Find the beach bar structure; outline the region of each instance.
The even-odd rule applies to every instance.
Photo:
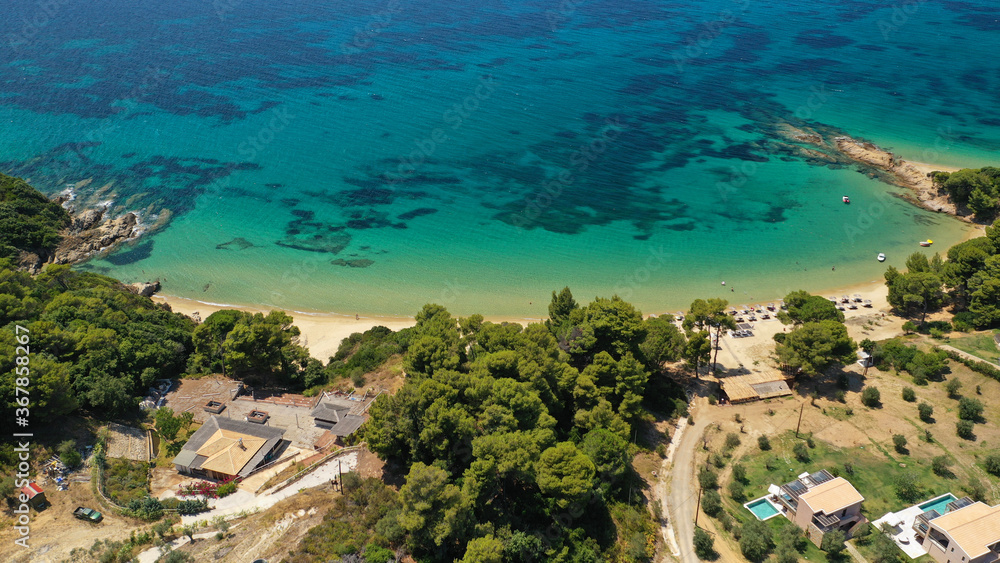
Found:
[[[824,469],[811,474],[803,473],[795,480],[780,487],[775,499],[785,508],[787,518],[804,530],[807,537],[819,547],[825,534],[838,530],[844,532],[846,538],[850,538],[853,531],[868,520],[860,513],[864,498],[849,482],[842,478],[833,476],[829,471]]]
[[[785,375],[777,371],[770,371],[766,372],[757,372],[720,378],[720,384],[723,397],[731,404],[738,404],[782,396],[791,395],[792,391]]]

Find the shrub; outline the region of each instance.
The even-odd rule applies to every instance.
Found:
[[[933,458],[932,463],[932,471],[937,475],[943,477],[949,477],[953,475],[950,468],[953,464],[953,460],[947,455],[941,455]]]
[[[958,436],[964,439],[970,440],[974,440],[974,422],[967,420],[959,420],[956,425],[956,432]]]
[[[895,493],[903,502],[916,502],[922,495],[922,491],[914,474],[910,472],[901,473],[896,479],[895,484]]]
[[[733,449],[739,445],[740,441],[738,434],[734,433],[728,433],[725,439],[725,449]]]
[[[899,434],[895,434],[892,438],[895,449],[897,453],[906,453],[906,449],[907,441],[903,435]]]
[[[852,475],[854,474],[854,470],[853,463],[851,462],[844,462],[843,464],[844,472],[848,475]]]
[[[798,526],[784,519],[774,536],[774,543],[779,548],[785,547],[795,552],[804,552],[807,546],[807,541],[803,531]]]
[[[838,402],[845,403],[846,401],[846,393],[842,390],[838,390],[835,395],[835,397]]]
[[[806,437],[806,441],[805,442],[807,446],[811,449],[815,448],[815,442],[811,434],[810,435]]]
[[[693,542],[695,552],[699,559],[708,560],[712,560],[716,558],[717,554],[714,549],[714,538],[700,527],[695,527]]]
[[[237,483],[231,481],[223,484],[219,485],[216,490],[216,494],[218,498],[222,498],[231,494],[235,493],[237,489]]]
[[[839,530],[835,530],[824,535],[821,544],[821,549],[827,552],[829,557],[835,558],[839,558],[842,552],[845,548],[845,536],[843,532]]]
[[[722,510],[722,502],[721,497],[716,489],[708,489],[703,492],[702,499],[702,510],[710,516],[717,516]]]
[[[954,379],[950,379],[946,385],[946,390],[950,398],[956,398],[962,386],[962,382],[956,378],[952,378]]]
[[[74,468],[80,465],[82,460],[81,456],[77,450],[75,441],[71,440],[67,440],[59,444],[57,451],[58,451],[59,460],[68,468]]]
[[[928,443],[932,443],[933,441],[933,436],[931,432],[931,431],[925,429],[923,436],[923,440]]]
[[[986,471],[996,476],[1000,476],[1000,454],[993,453],[987,456],[984,461],[984,467]]]
[[[870,387],[865,387],[862,393],[861,400],[864,405],[870,408],[877,408],[880,404],[880,393],[877,387],[869,386]]]
[[[797,442],[793,448],[793,452],[797,460],[804,463],[810,460],[808,449],[804,442]]]
[[[841,390],[845,391],[849,389],[850,383],[849,377],[846,374],[842,373],[837,377],[836,386]]]
[[[975,314],[968,311],[964,311],[954,315],[952,322],[954,329],[961,332],[969,332],[975,329]]]
[[[916,397],[914,389],[910,387],[905,387],[902,391],[902,397],[904,401],[910,402],[914,402],[916,399]]]
[[[732,473],[733,479],[742,483],[747,483],[746,471],[745,467],[739,463],[735,463],[732,467]]]
[[[927,422],[931,422],[933,419],[933,406],[926,402],[923,402],[918,405],[918,411],[919,417],[922,421]]]
[[[739,503],[742,503],[746,501],[746,496],[743,484],[739,481],[733,479],[728,486],[728,490],[731,497],[734,500]]]
[[[365,376],[364,372],[361,368],[357,368],[351,371],[350,377],[352,384],[357,388],[362,388],[365,384]]]
[[[146,520],[158,520],[163,514],[163,507],[159,500],[148,496],[141,499],[135,499],[129,502],[126,506],[125,512],[129,515],[138,518]]]
[[[718,400],[716,396],[713,394],[708,396],[708,403],[711,405],[716,405]]]
[[[742,553],[747,559],[754,562],[763,560],[768,554],[773,546],[772,532],[769,526],[765,523],[756,519],[752,519],[742,526],[740,539],[739,542]]]
[[[726,463],[726,459],[721,455],[717,453],[714,453],[709,456],[709,463],[710,463],[717,468],[721,469],[721,468],[725,467]]]
[[[779,545],[775,551],[775,563],[796,563],[799,559],[799,554],[790,548],[784,545]]]
[[[767,451],[771,449],[771,445],[767,436],[763,435],[757,438],[759,448],[763,451]]]
[[[662,444],[658,444],[655,450],[657,454],[660,458],[665,458],[667,454],[665,446]]]
[[[986,501],[987,489],[981,480],[975,477],[971,477],[967,486],[964,487],[966,493],[975,501]]]
[[[393,551],[384,547],[373,544],[367,544],[364,549],[363,555],[365,563],[386,563],[395,559],[395,555]]]
[[[958,415],[960,419],[975,421],[979,420],[983,411],[983,404],[977,399],[964,397],[960,399],[959,404]]]
[[[176,508],[181,515],[191,515],[200,513],[208,510],[208,503],[204,500],[184,500],[178,502]]]
[[[715,489],[718,485],[718,481],[717,474],[711,470],[703,467],[699,472],[698,478],[700,486],[704,489]]]

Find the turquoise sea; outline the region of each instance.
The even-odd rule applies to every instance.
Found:
[[[649,313],[678,310],[697,297],[724,296],[734,303],[772,300],[798,288],[818,290],[878,279],[885,266],[874,259],[880,251],[897,267],[927,237],[942,251],[968,231],[955,219],[919,209],[892,195],[897,190],[856,168],[805,157],[777,134],[788,124],[865,138],[916,161],[955,166],[997,165],[1000,146],[1000,62],[1000,22],[994,1],[774,0],[512,0],[508,1],[344,0],[104,0],[97,2],[6,0],[0,67],[0,171],[24,177],[51,195],[74,183],[75,205],[107,203],[114,213],[139,212],[145,225],[167,225],[120,252],[78,266],[132,281],[161,279],[164,293],[209,302],[376,315],[413,315],[425,302],[439,302],[459,314],[544,317],[550,291],[569,285],[579,300],[618,293]]]

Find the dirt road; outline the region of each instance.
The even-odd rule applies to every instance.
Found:
[[[696,416],[693,413],[695,424],[686,428],[682,434],[674,455],[668,503],[670,516],[680,555],[680,563],[697,563],[701,560],[693,552],[694,517],[697,503],[698,488],[695,476],[695,456],[701,437],[711,422],[707,416]]]

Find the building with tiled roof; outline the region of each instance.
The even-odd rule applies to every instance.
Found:
[[[194,433],[173,461],[177,471],[186,474],[220,480],[224,480],[236,477],[246,477],[259,466],[272,460],[281,443],[285,430],[277,428],[213,416]]]

